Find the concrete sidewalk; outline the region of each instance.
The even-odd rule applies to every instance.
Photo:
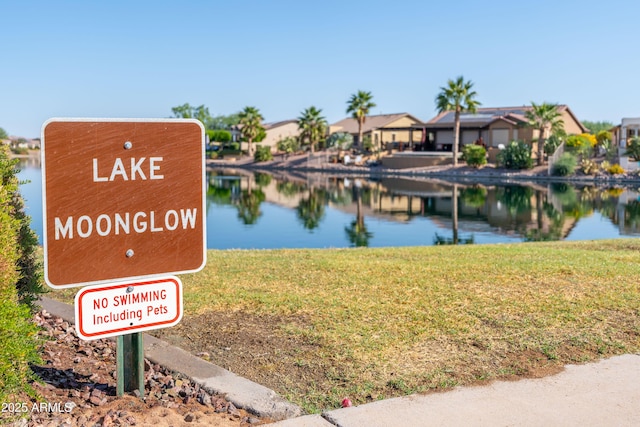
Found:
[[[354,407],[328,411],[320,415],[301,416],[301,408],[288,402],[273,391],[196,357],[185,351],[145,334],[145,357],[172,370],[187,375],[203,386],[225,395],[235,405],[262,417],[283,421],[270,424],[275,427],[332,427],[475,426],[640,426],[640,355],[623,355],[585,365],[568,365],[564,371],[554,376],[510,382],[495,382],[485,386],[457,388],[447,392],[410,396],[379,401]],[[74,323],[74,310],[72,306],[42,297],[41,305],[45,310],[70,322]]]
[[[306,416],[270,424],[275,427],[384,427],[407,426],[518,426],[640,426],[640,355],[624,355],[585,365],[568,365],[563,372],[549,377],[508,382],[495,382],[486,386],[456,388],[451,391],[424,395],[416,395],[380,401],[359,406],[330,411],[320,415]]]

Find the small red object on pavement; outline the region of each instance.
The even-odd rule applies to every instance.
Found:
[[[342,401],[342,407],[344,408],[353,406],[352,405],[352,403],[349,398],[345,397]]]

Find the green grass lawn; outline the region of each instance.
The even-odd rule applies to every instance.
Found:
[[[640,351],[640,239],[600,241],[364,249],[286,250],[210,250],[206,268],[197,274],[183,275],[185,310],[183,324],[164,334],[197,334],[198,328],[204,332],[190,344],[177,340],[190,350],[212,352],[211,360],[273,388],[311,412],[334,407],[347,395],[358,403],[393,396],[494,379],[545,375],[565,364],[584,362],[611,355]],[[214,320],[234,313],[239,330],[268,322],[270,331],[282,339],[270,341],[282,345],[264,345],[265,356],[255,357],[256,350],[246,351],[241,361],[222,351],[218,360],[216,345],[207,340],[207,335],[223,334],[225,325]],[[242,333],[235,343],[231,333],[224,345],[240,349],[247,335]]]

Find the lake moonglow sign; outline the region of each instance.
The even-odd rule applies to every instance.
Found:
[[[188,119],[52,119],[43,124],[42,135],[43,201],[45,281],[52,288],[64,288],[169,274],[199,271],[206,263],[204,129],[200,121]]]

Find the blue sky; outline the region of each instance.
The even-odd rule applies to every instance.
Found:
[[[622,117],[640,117],[640,4],[637,0],[581,1],[564,0],[527,2],[462,0],[454,2],[404,1],[281,1],[277,0],[195,1],[21,1],[1,1],[2,27],[0,82],[0,126],[11,135],[38,137],[43,122],[52,117],[120,117],[142,118],[171,117],[171,108],[180,104],[207,105],[212,115],[233,113],[250,104],[260,109],[266,121],[293,119],[311,105],[321,108],[329,123],[344,119],[347,99],[358,90],[371,91],[377,104],[372,114],[408,112],[425,121],[436,115],[434,98],[448,79],[461,75],[473,81],[479,100],[485,107],[514,106],[546,101],[567,104],[581,120],[607,120],[618,124]]]

